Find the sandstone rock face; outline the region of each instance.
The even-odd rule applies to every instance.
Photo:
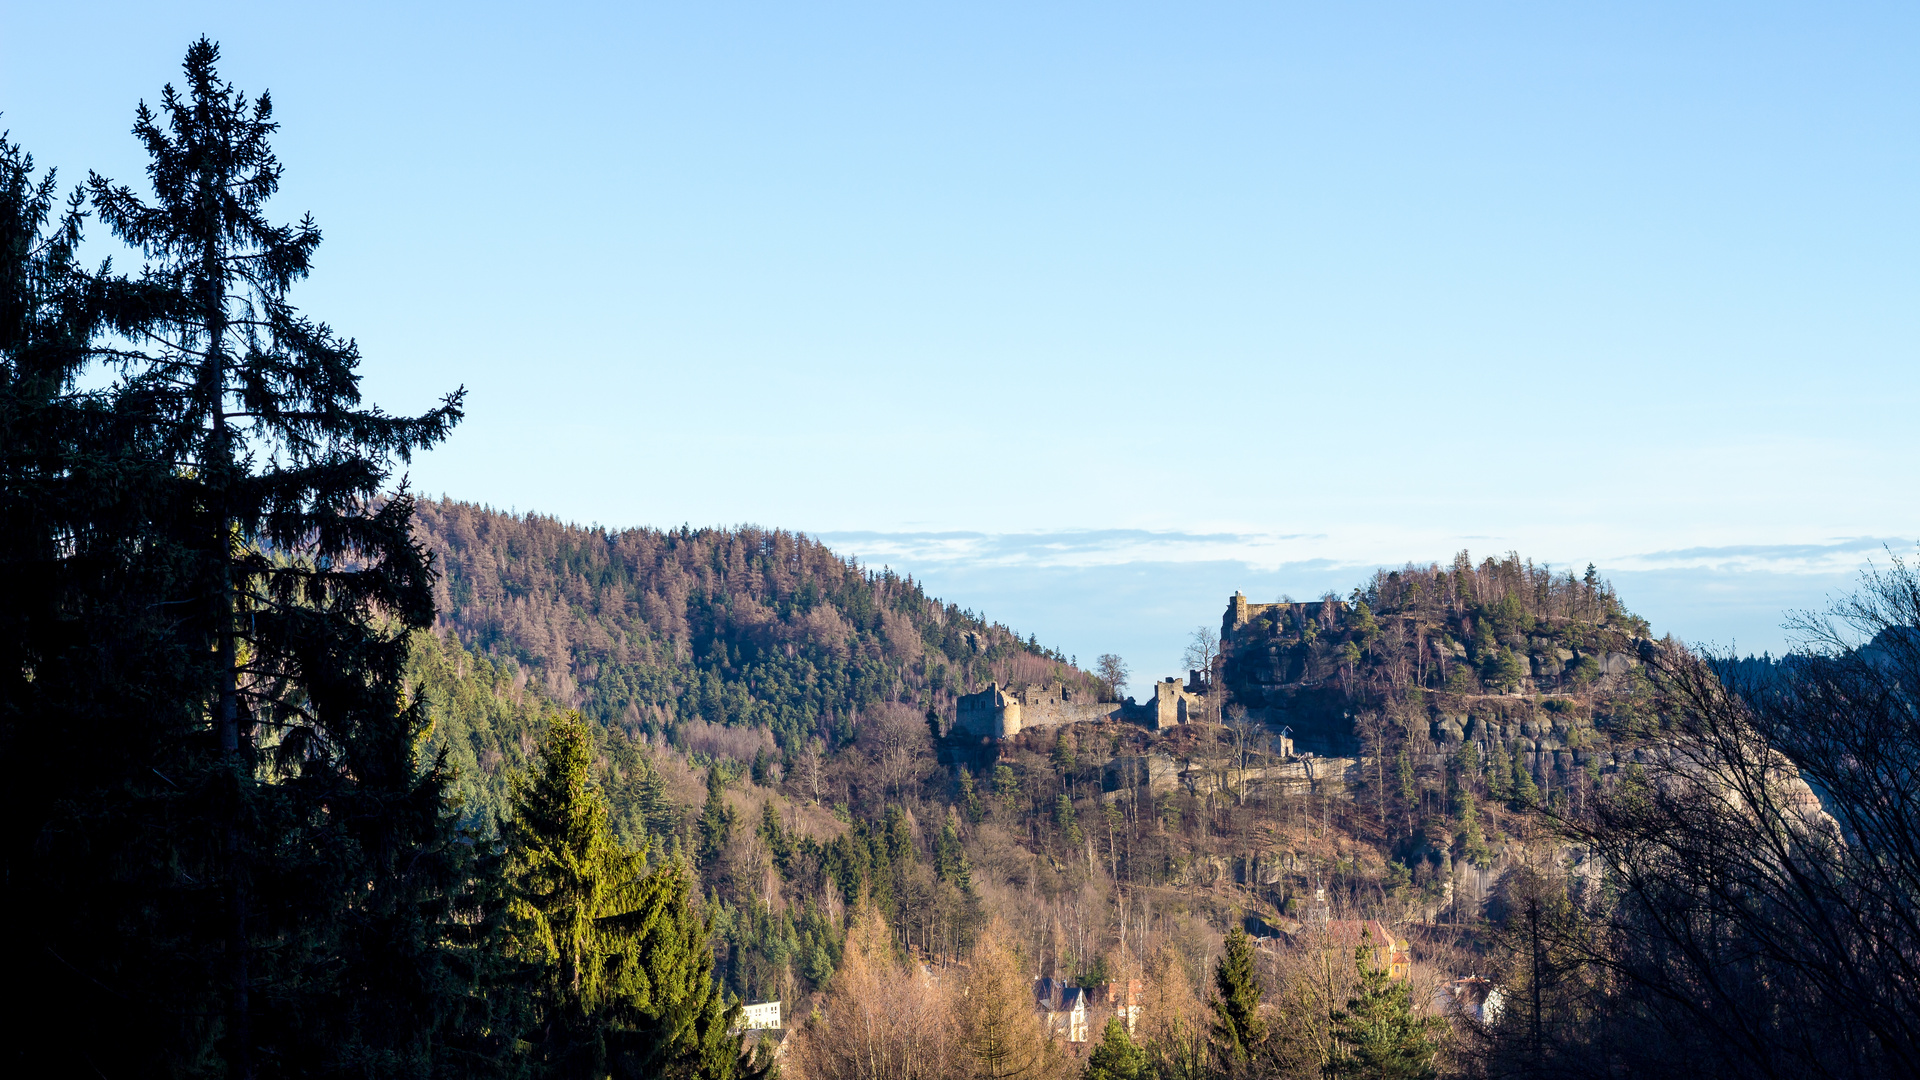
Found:
[[[1259,857],[1255,865],[1255,875],[1258,885],[1278,885],[1283,879],[1287,868],[1285,864],[1289,859],[1277,853]]]

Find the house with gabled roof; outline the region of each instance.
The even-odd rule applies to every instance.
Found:
[[[1051,1036],[1061,1038],[1070,1043],[1084,1043],[1088,1041],[1088,1008],[1091,994],[1086,988],[1071,986],[1059,979],[1041,978],[1034,981],[1035,1009],[1041,1016],[1044,1027]]]

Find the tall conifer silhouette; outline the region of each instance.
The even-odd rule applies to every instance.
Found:
[[[402,893],[427,887],[444,830],[440,773],[416,768],[414,747],[423,719],[401,685],[407,631],[432,622],[431,564],[409,533],[412,500],[389,489],[391,463],[444,438],[461,416],[461,391],[421,417],[392,417],[360,400],[357,344],[297,311],[287,294],[310,270],[321,232],[309,216],[292,225],[270,223],[264,209],[283,172],[268,140],[277,129],[268,95],[251,100],[218,76],[218,47],[203,37],[187,50],[184,91],[166,86],[158,113],[141,104],[133,131],[148,151],[151,199],[92,175],[87,186],[101,220],[148,259],[137,281],[152,306],[118,347],[117,411],[161,454],[169,473],[147,546],[179,567],[172,631],[209,738],[200,762],[176,783],[195,787],[216,853],[226,1011],[218,1046],[238,1076],[253,1076],[260,1061],[336,1050],[341,1031],[373,1043],[418,1041],[433,994],[409,963],[430,963],[432,930]]]

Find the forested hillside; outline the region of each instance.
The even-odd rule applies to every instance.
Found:
[[[1116,722],[1026,733],[988,753],[946,751],[954,693],[969,685],[1062,679],[1105,690],[1054,656],[891,575],[859,569],[802,536],[765,530],[600,531],[443,502],[422,505],[417,532],[442,562],[440,627],[416,640],[413,672],[475,822],[498,821],[512,772],[526,768],[548,717],[573,706],[594,717],[595,771],[621,838],[696,869],[716,933],[718,975],[743,998],[805,1002],[832,989],[852,909],[867,903],[898,945],[934,962],[964,955],[994,919],[1030,971],[1089,984],[1147,969],[1186,988],[1166,1000],[1193,1003],[1230,927],[1291,928],[1318,892],[1342,915],[1444,925],[1421,934],[1425,977],[1501,964],[1498,942],[1477,929],[1498,904],[1485,889],[1450,903],[1457,880],[1497,880],[1527,849],[1532,811],[1592,799],[1649,732],[1631,726],[1651,694],[1639,657],[1647,630],[1598,577],[1557,574],[1513,558],[1383,571],[1339,603],[1272,607],[1211,649],[1213,723],[1158,733]],[[1329,748],[1364,751],[1360,759],[1330,759],[1317,778],[1275,753],[1274,735],[1299,724],[1317,725]]]
[[[1093,695],[1111,690],[1035,640],[931,597],[912,579],[857,566],[803,534],[766,529],[591,530],[536,515],[514,516],[451,500],[417,504],[414,533],[438,561],[438,621],[434,637],[417,645],[416,674],[427,681],[442,743],[450,747],[471,806],[493,811],[502,803],[506,771],[525,762],[542,709],[578,708],[615,749],[632,744],[672,745],[700,763],[771,756],[790,769],[810,748],[824,756],[927,710],[950,717],[954,695],[986,682],[1061,681]],[[849,779],[849,784],[875,788],[879,773]]]
[[[804,534],[754,528],[608,531],[571,526],[538,515],[510,516],[453,500],[418,504],[415,532],[439,561],[438,622],[472,648],[527,666],[554,700],[580,709],[606,726],[658,736],[687,721],[767,729],[782,749],[798,748],[811,736],[849,741],[860,711],[883,701],[939,704],[974,683],[1059,679],[1092,692],[1096,682],[1030,636],[1024,643],[1009,629],[929,597],[912,579],[855,565]]]

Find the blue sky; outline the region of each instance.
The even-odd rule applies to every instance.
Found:
[[[1172,670],[1186,631],[1217,618],[1226,594],[1343,592],[1374,566],[1511,550],[1557,565],[1599,564],[1658,628],[1692,640],[1778,650],[1780,608],[1817,606],[1871,555],[1918,539],[1920,339],[1920,8],[1889,4],[910,5],[52,4],[0,0],[0,125],[61,174],[137,179],[143,163],[126,128],[201,32],[222,42],[231,79],[275,94],[288,173],[280,213],[314,212],[328,238],[299,303],[362,342],[370,396],[392,409],[421,408],[456,383],[470,387],[470,418],[450,444],[413,465],[416,488],[603,525],[755,522],[811,530],[1081,656],[1121,650],[1145,677]]]

